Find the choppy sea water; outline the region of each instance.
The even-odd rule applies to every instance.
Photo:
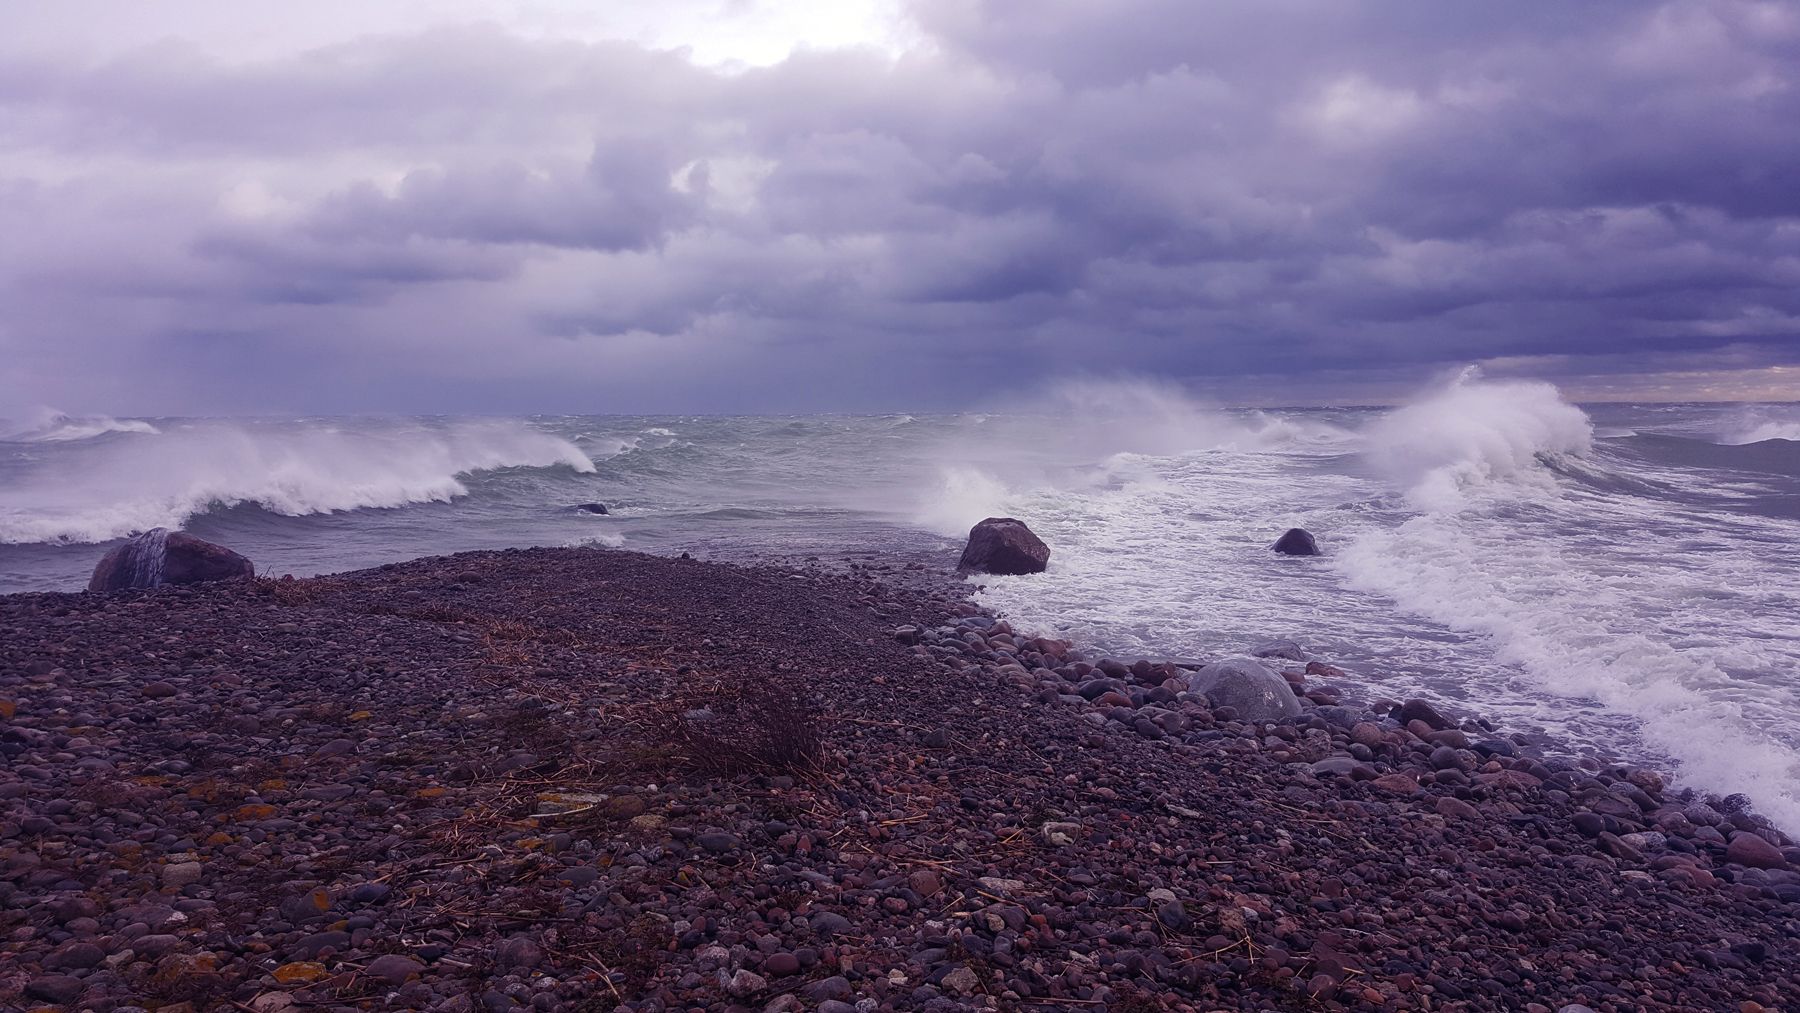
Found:
[[[1548,385],[1461,379],[1401,407],[1225,412],[1145,384],[1076,384],[1041,393],[1017,411],[939,416],[119,419],[44,414],[0,426],[0,592],[79,589],[107,545],[137,530],[174,525],[245,552],[264,573],[310,575],[471,548],[591,544],[719,557],[955,547],[974,521],[998,513],[1024,518],[1054,550],[1047,574],[983,580],[982,601],[1024,625],[1118,652],[1207,657],[1287,636],[1353,673],[1371,696],[1422,693],[1577,747],[1675,767],[1681,782],[1718,793],[1745,792],[1791,832],[1800,821],[1800,405],[1569,405]],[[1294,524],[1315,531],[1326,554],[1313,560],[1275,557],[1266,546]],[[606,517],[568,509],[590,500],[607,504]]]

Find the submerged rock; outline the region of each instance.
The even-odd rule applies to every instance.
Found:
[[[1314,537],[1311,533],[1301,528],[1290,528],[1271,547],[1273,551],[1280,554],[1302,556],[1316,556],[1321,554]]]
[[[1003,575],[1015,575],[1043,572],[1046,568],[1050,550],[1023,522],[1010,518],[986,518],[971,529],[967,544],[958,565],[959,569]]]
[[[183,532],[171,532],[164,528],[156,528],[134,537],[109,551],[98,563],[90,579],[88,591],[104,592],[130,588],[146,588],[169,584],[188,584],[220,580],[247,579],[254,576],[254,567],[249,559],[231,550]]]
[[[1274,658],[1302,662],[1307,661],[1307,655],[1295,641],[1284,639],[1263,643],[1252,649],[1251,654],[1258,658]]]
[[[1203,693],[1215,708],[1231,707],[1245,720],[1265,721],[1298,715],[1301,711],[1299,703],[1287,681],[1270,667],[1253,658],[1232,658],[1210,664],[1184,678],[1189,691]]]
[[[605,504],[597,502],[577,504],[574,508],[574,511],[597,515],[607,515],[609,511]]]

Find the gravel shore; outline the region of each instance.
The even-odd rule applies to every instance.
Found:
[[[1800,1005],[1800,849],[1739,803],[1669,789],[1654,771],[1581,765],[1422,701],[1357,701],[1325,659],[1272,658],[1302,694],[1299,715],[1259,725],[1184,688],[1191,663],[1085,657],[1071,644],[1029,637],[971,605],[943,562],[825,559],[787,568],[720,565],[592,548],[468,553],[328,577],[0,599],[0,1008],[218,1010],[383,1009],[1102,1009],[1761,1010]]]

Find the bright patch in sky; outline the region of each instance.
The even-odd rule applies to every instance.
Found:
[[[313,0],[304,4],[231,0],[168,0],[154,4],[120,3],[115,0],[59,0],[55,3],[13,5],[6,15],[7,27],[0,52],[63,51],[102,59],[147,45],[174,40],[196,46],[226,60],[267,59],[373,35],[408,33],[439,27],[494,24],[521,35],[590,41],[618,39],[664,49],[687,48],[696,62],[711,66],[759,66],[777,63],[798,49],[873,47],[897,52],[917,39],[896,0],[664,0],[654,3],[602,3],[573,0],[525,0],[508,4],[490,0]]]

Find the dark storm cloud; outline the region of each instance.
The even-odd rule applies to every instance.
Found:
[[[11,357],[0,397],[136,411],[244,410],[240,401],[318,409],[806,409],[951,405],[1063,371],[1155,371],[1229,393],[1243,376],[1402,384],[1455,363],[1482,359],[1567,377],[1756,369],[1800,360],[1800,11],[1787,4],[1742,2],[1457,4],[1425,3],[929,0],[915,9],[930,46],[894,58],[871,50],[800,52],[777,65],[726,74],[632,44],[531,40],[484,26],[371,37],[277,59],[233,63],[181,42],[161,42],[94,64],[47,53],[0,62],[0,228],[17,240],[0,249],[0,352]],[[216,397],[253,377],[262,399]]]

